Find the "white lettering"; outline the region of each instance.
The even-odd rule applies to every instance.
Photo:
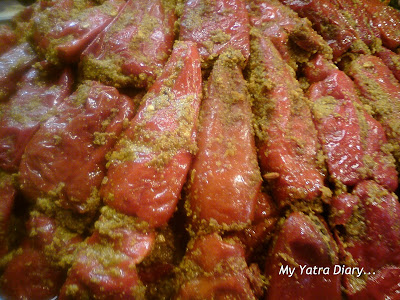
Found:
[[[353,275],[357,277],[357,278],[361,277],[364,273],[364,268],[358,267],[349,267],[345,265],[334,265],[332,275],[340,275],[338,274],[345,275],[343,274],[349,275]],[[328,275],[331,273],[331,267],[321,267],[304,265],[300,265],[300,275]],[[291,278],[295,273],[296,267],[291,267],[288,265],[281,265],[279,272],[279,275],[286,275]]]
[[[328,267],[324,267],[323,270],[323,274],[325,275],[329,275],[330,271],[330,268]]]
[[[302,275],[303,275],[304,270],[307,266],[308,265],[304,265],[302,266],[300,265],[301,276]]]
[[[364,268],[363,267],[361,268],[354,268],[357,269],[357,279],[358,277],[359,279],[360,275],[361,277],[364,272]]]
[[[341,266],[339,265],[335,265],[334,268],[333,275],[337,275],[341,273]]]
[[[294,273],[296,268],[295,267],[291,268],[287,265],[285,266],[281,265],[279,272],[279,275],[288,275],[288,277],[292,277]]]

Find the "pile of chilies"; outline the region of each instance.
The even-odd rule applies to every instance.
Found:
[[[400,166],[400,12],[378,0],[189,0],[185,1],[153,0],[41,0],[28,7],[9,24],[0,26],[0,295],[9,299],[205,299],[400,299],[400,205],[397,198]]]

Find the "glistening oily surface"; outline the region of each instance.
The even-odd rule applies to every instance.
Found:
[[[397,0],[144,0],[41,0],[29,5],[7,24],[0,24],[0,299],[267,299],[400,299],[400,218],[399,187],[400,155],[400,16]]]

